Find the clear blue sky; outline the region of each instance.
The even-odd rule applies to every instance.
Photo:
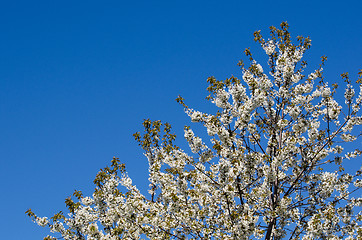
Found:
[[[261,53],[260,48],[253,41],[252,32],[260,29],[266,34],[270,25],[277,25],[286,20],[290,24],[292,34],[312,37],[312,47],[306,57],[312,60],[310,65],[317,67],[320,56],[327,55],[326,80],[330,82],[340,81],[339,74],[348,70],[353,78],[362,67],[362,40],[361,1],[289,1],[121,1],[36,1],[2,1],[0,9],[0,139],[1,183],[0,212],[1,239],[13,240],[24,239],[41,239],[49,232],[33,224],[24,213],[29,207],[41,216],[49,216],[64,208],[64,200],[76,188],[90,194],[93,188],[92,181],[98,170],[108,164],[114,155],[126,163],[130,175],[141,189],[145,189],[147,177],[147,162],[132,136],[134,132],[142,130],[141,122],[144,118],[159,119],[170,122],[177,133],[182,133],[183,126],[189,122],[181,107],[174,100],[180,93],[190,106],[206,111],[211,106],[203,100],[206,96],[206,77],[213,75],[220,79],[234,75],[240,77],[240,73],[236,64],[247,46],[256,53]]]

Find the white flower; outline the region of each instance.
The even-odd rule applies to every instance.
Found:
[[[256,68],[259,73],[263,73],[263,69],[261,65],[260,64],[256,64]]]
[[[351,85],[348,85],[345,91],[345,92],[344,96],[346,100],[345,103],[347,104],[351,101],[355,94],[355,92]]]
[[[36,220],[36,222],[38,225],[43,227],[47,225],[49,222],[47,217],[44,217],[40,218],[42,217],[37,217]]]
[[[93,223],[89,225],[87,230],[90,235],[94,236],[99,234],[99,232],[97,224]]]
[[[194,122],[198,122],[202,120],[202,113],[198,111],[193,111],[191,115],[191,121]]]
[[[214,102],[216,105],[217,106],[221,108],[227,108],[228,105],[229,93],[224,90],[219,90],[217,93],[217,95],[215,99],[214,98]]]
[[[358,179],[354,182],[354,186],[359,188],[362,187],[362,180],[361,179]]]
[[[288,111],[290,116],[294,119],[298,119],[297,118],[299,115],[301,111],[299,107],[298,106],[294,106],[294,107],[289,109]]]
[[[323,98],[325,98],[330,97],[331,93],[330,88],[326,87],[324,89],[323,87],[322,93],[323,94],[321,94]]]
[[[265,51],[267,55],[272,55],[274,53],[276,46],[274,42],[272,41],[274,40],[271,40],[267,42],[263,47],[263,48]]]
[[[346,142],[351,142],[357,139],[356,138],[356,137],[350,134],[343,133],[342,135],[341,133],[341,139],[345,141]]]
[[[132,184],[132,179],[127,176],[123,176],[125,177],[121,178],[121,181],[120,181],[122,185],[130,189],[133,187]]]
[[[85,197],[83,198],[82,199],[82,203],[87,206],[88,206],[94,203],[93,199],[92,199],[89,197]]]
[[[246,101],[247,99],[246,92],[245,94],[246,90],[241,84],[235,84],[229,91],[232,96],[234,103],[238,102],[239,101]]]

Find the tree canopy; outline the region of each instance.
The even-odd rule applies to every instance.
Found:
[[[210,141],[205,141],[195,134],[189,125],[184,127],[184,135],[191,151],[182,150],[175,143],[176,135],[172,133],[170,124],[147,119],[143,122],[144,132],[135,132],[134,137],[144,151],[149,163],[149,193],[144,195],[137,189],[118,158],[113,158],[111,165],[101,170],[94,179],[95,189],[92,196],[83,196],[82,192],[76,191],[65,201],[69,214],[59,212],[50,218],[37,216],[30,208],[27,213],[38,225],[50,227],[51,232],[60,234],[63,239],[100,239],[104,240],[129,239],[297,239],[362,239],[361,212],[362,200],[361,196],[362,179],[360,143],[354,144],[360,135],[356,126],[362,124],[360,107],[362,102],[362,69],[356,81],[351,80],[348,73],[342,73],[344,96],[338,97],[340,86],[336,83],[328,85],[323,76],[323,67],[327,58],[323,56],[319,68],[308,73],[307,62],[302,59],[303,55],[311,46],[311,39],[299,36],[295,39],[291,37],[288,24],[284,21],[279,28],[271,26],[269,39],[264,38],[259,30],[254,33],[254,40],[261,45],[268,57],[267,71],[257,62],[249,49],[244,50],[248,63],[238,62],[242,75],[241,80],[234,76],[221,81],[211,76],[207,79],[209,96],[206,98],[220,109],[214,114],[200,112],[188,106],[181,96],[176,99],[184,108],[192,122],[201,123],[206,129]],[[344,169],[345,161],[354,161],[356,169]],[[43,239],[57,239],[50,235]],[[358,97],[354,91],[357,86],[359,93]]]

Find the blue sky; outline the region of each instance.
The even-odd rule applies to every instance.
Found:
[[[64,200],[76,189],[90,194],[93,188],[92,181],[99,169],[109,164],[113,156],[119,157],[126,165],[130,175],[141,189],[146,189],[147,173],[147,162],[132,136],[134,132],[142,130],[141,122],[146,118],[170,122],[177,133],[182,134],[182,128],[189,122],[181,107],[174,100],[180,93],[190,106],[206,111],[211,107],[206,101],[206,78],[212,75],[221,80],[233,74],[240,78],[241,74],[236,64],[247,46],[256,54],[261,53],[259,46],[253,42],[252,32],[260,29],[267,35],[268,27],[286,21],[290,24],[292,34],[312,37],[312,47],[306,55],[311,67],[317,67],[321,55],[328,55],[328,60],[325,69],[326,82],[340,82],[339,74],[348,71],[355,80],[358,70],[362,68],[362,26],[361,15],[362,3],[358,1],[219,1],[22,1],[14,0],[1,2],[0,13],[0,128],[1,194],[0,203],[2,239],[41,239],[49,232],[33,224],[24,213],[29,207],[41,216],[49,216],[64,208]]]

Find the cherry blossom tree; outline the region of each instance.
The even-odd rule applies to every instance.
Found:
[[[241,60],[238,64],[242,72],[242,78],[231,77],[221,81],[212,77],[208,78],[208,99],[220,109],[215,114],[205,113],[189,108],[182,97],[177,98],[192,122],[201,123],[206,129],[209,139],[206,144],[188,125],[184,129],[184,136],[190,147],[189,154],[175,145],[175,137],[169,124],[158,121],[144,120],[144,133],[135,132],[134,136],[144,151],[149,163],[149,191],[146,195],[139,191],[125,171],[125,166],[117,158],[113,158],[110,166],[101,170],[94,179],[95,190],[92,196],[85,196],[78,190],[65,201],[69,214],[57,213],[52,218],[39,217],[29,209],[27,213],[38,225],[49,227],[51,232],[56,233],[64,239],[100,239],[104,240],[129,239],[341,239],[362,239],[361,186],[361,150],[353,148],[361,143],[351,145],[359,136],[357,126],[362,124],[360,107],[362,102],[362,70],[356,84],[350,80],[348,73],[342,74],[344,88],[344,100],[338,102],[343,96],[337,97],[338,84],[328,85],[323,76],[323,66],[327,58],[323,56],[318,69],[307,73],[307,62],[302,60],[303,53],[311,47],[311,39],[302,37],[291,38],[287,23],[283,22],[279,28],[270,27],[270,36],[266,41],[258,30],[253,39],[261,45],[268,57],[268,72],[255,60],[250,50],[244,50],[249,62],[247,67]],[[344,170],[345,161],[354,161],[350,164],[357,168]],[[354,89],[357,85],[359,92],[357,96]],[[48,235],[45,239],[57,239]]]

